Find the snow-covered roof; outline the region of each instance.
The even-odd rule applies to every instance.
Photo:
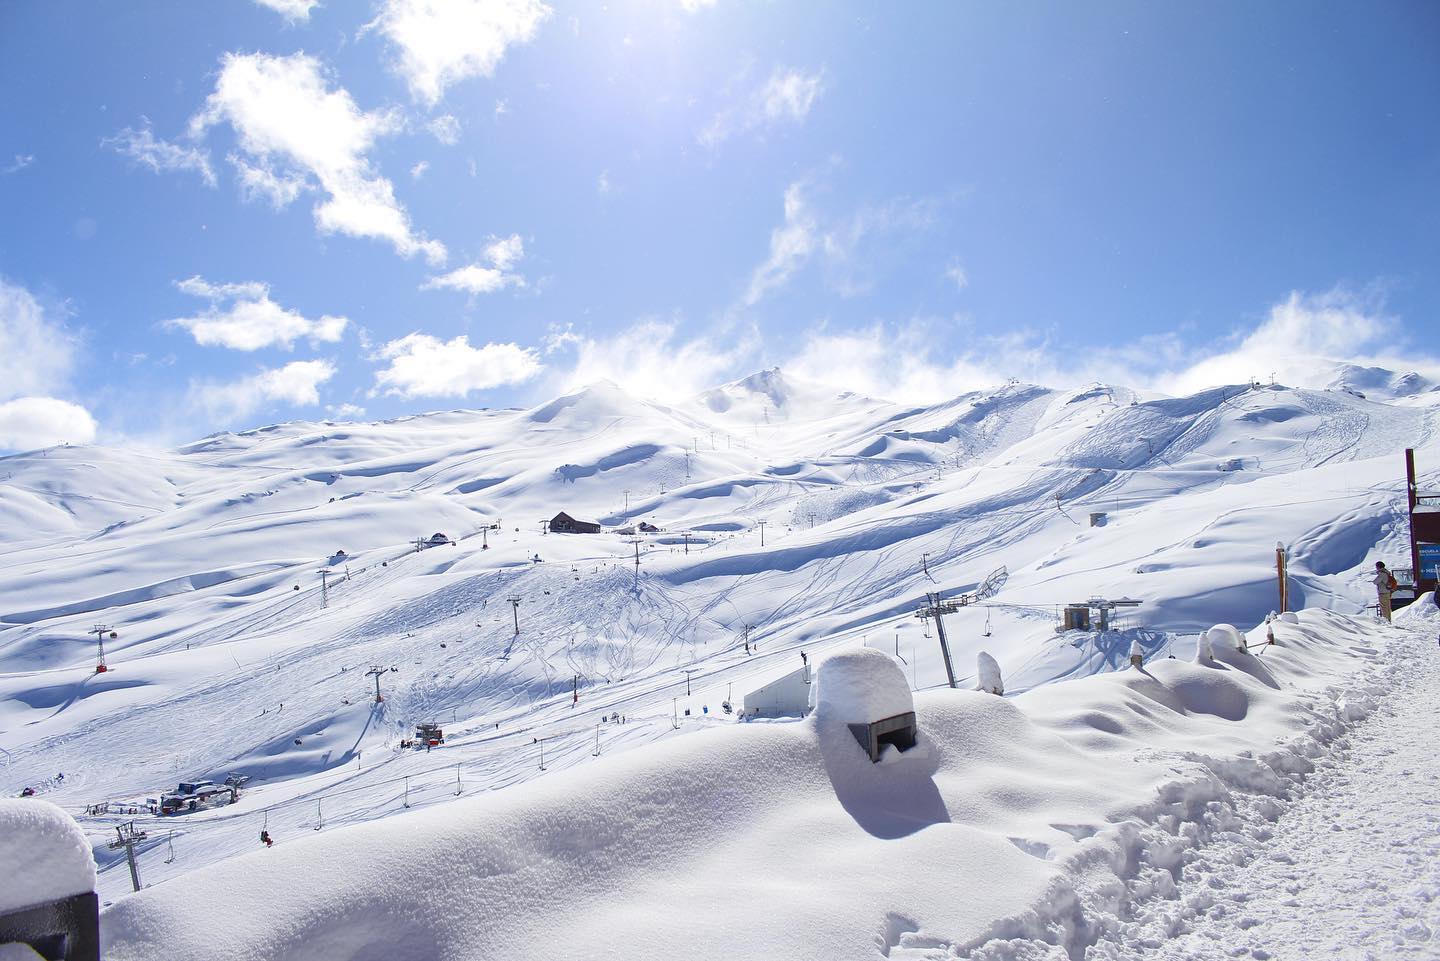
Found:
[[[42,799],[0,799],[0,866],[5,866],[0,881],[0,914],[95,890],[96,870],[90,846],[78,824],[59,807]]]

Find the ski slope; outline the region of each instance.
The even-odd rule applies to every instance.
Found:
[[[103,844],[127,809],[184,781],[242,772],[253,778],[238,805],[171,818],[133,817],[152,834],[139,855],[142,877],[155,887],[255,850],[262,826],[281,843],[371,821],[440,825],[475,794],[518,811],[554,775],[594,779],[594,790],[663,759],[692,764],[691,733],[712,745],[752,736],[785,751],[810,751],[794,724],[736,725],[720,704],[801,667],[801,657],[864,645],[890,652],[922,693],[945,684],[937,642],[914,612],[927,593],[957,596],[1003,565],[1010,577],[1000,594],[946,618],[961,686],[973,686],[976,654],[993,654],[1012,694],[1118,669],[1136,638],[1153,656],[1191,657],[1197,633],[1220,621],[1252,626],[1275,606],[1274,544],[1291,546],[1292,605],[1360,615],[1374,598],[1367,572],[1377,558],[1405,565],[1402,447],[1416,447],[1422,467],[1440,462],[1434,431],[1440,394],[1408,376],[1367,373],[1366,390],[1231,386],[1176,399],[1104,384],[1066,391],[1016,384],[917,409],[801,382],[772,370],[703,393],[685,405],[657,405],[602,382],[529,409],[437,412],[378,424],[294,423],[213,436],[168,452],[61,447],[0,458],[0,785],[13,794],[28,785],[78,815],[95,843],[103,897],[116,901],[129,891],[128,871]],[[1140,600],[1113,632],[1056,633],[1057,607],[1094,596]],[[420,721],[442,722],[448,743],[430,753],[399,748]],[[561,511],[606,525],[599,535],[546,534],[543,522]],[[94,625],[103,625],[108,670],[97,675]],[[455,544],[416,550],[415,540],[444,532]],[[615,532],[644,520],[661,529],[635,538]],[[370,668],[383,667],[379,705]]]

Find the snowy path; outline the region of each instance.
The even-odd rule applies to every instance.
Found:
[[[1253,958],[1280,961],[1427,959],[1440,957],[1440,814],[1435,802],[1440,789],[1440,763],[1434,738],[1440,727],[1440,652],[1431,633],[1417,631],[1395,644],[1399,668],[1393,675],[1395,687],[1374,713],[1319,762],[1297,798],[1269,828],[1236,829],[1198,852],[1199,859],[1186,865],[1179,889],[1181,910],[1155,903],[1141,908],[1125,939],[1146,947],[1164,943],[1151,957],[1172,959]],[[1177,936],[1165,941],[1166,927]]]

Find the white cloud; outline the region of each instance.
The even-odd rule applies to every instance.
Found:
[[[767,259],[753,271],[741,304],[750,308],[785,285],[795,273],[813,261],[821,267],[826,284],[845,297],[868,292],[887,267],[906,256],[922,233],[935,223],[935,201],[898,198],[879,204],[867,204],[844,216],[822,216],[810,201],[811,185],[807,179],[791,184],[784,193],[783,222],[772,231]]]
[[[0,169],[0,175],[8,175],[16,173],[32,165],[35,160],[35,156],[31,154],[16,154],[12,163]]]
[[[537,0],[385,0],[378,16],[367,28],[377,27],[393,45],[398,56],[393,67],[405,81],[414,97],[433,107],[451,84],[476,76],[491,76],[510,46],[532,40],[541,21],[550,15],[550,8]]]
[[[403,257],[421,253],[432,263],[444,263],[445,246],[413,229],[405,208],[396,200],[392,183],[377,173],[367,155],[378,138],[397,132],[403,124],[398,114],[386,111],[363,112],[343,87],[332,88],[318,60],[301,53],[287,57],[229,53],[223,57],[219,79],[203,110],[190,120],[190,134],[197,139],[219,123],[228,123],[235,131],[245,166],[241,178],[250,190],[266,194],[276,203],[299,194],[294,182],[314,180],[327,197],[313,211],[320,232],[388,240]]]
[[[317,0],[254,0],[258,4],[268,8],[280,14],[290,24],[308,21],[312,9],[320,4]]]
[[[68,382],[78,347],[78,339],[61,324],[51,320],[35,297],[26,289],[0,279],[0,398],[51,392]]]
[[[383,393],[407,397],[467,396],[472,392],[521,383],[535,376],[543,368],[536,352],[513,343],[487,343],[479,347],[470,346],[467,335],[460,335],[448,341],[417,332],[382,345],[374,359],[389,361],[389,366],[376,372],[376,385],[371,394]]]
[[[1272,373],[1278,382],[1293,386],[1324,387],[1335,376],[1335,361],[1386,368],[1400,373],[1416,370],[1431,377],[1440,376],[1440,364],[1433,353],[1423,353],[1423,349],[1405,350],[1404,325],[1385,315],[1381,305],[1372,298],[1339,289],[1313,295],[1291,292],[1286,299],[1272,306],[1264,320],[1250,331],[1233,335],[1226,346],[1195,362],[1193,352],[1184,357],[1190,364],[1164,373],[1158,379],[1170,393],[1188,393],[1215,385],[1247,383],[1251,378],[1268,381]]]
[[[412,179],[418,180],[426,173],[430,165],[428,161],[423,160],[418,162],[411,168],[410,173]]]
[[[461,125],[455,116],[447,114],[435,118],[427,124],[427,128],[434,137],[441,143],[448,146],[457,143],[461,132]]]
[[[798,69],[777,67],[763,84],[743,97],[741,103],[721,110],[699,133],[698,139],[703,146],[714,149],[732,136],[758,129],[768,128],[787,121],[797,123],[804,120],[816,100],[824,91],[824,71],[806,72]]]
[[[87,443],[95,437],[95,421],[84,407],[48,395],[67,392],[79,347],[78,338],[58,322],[51,319],[37,299],[27,289],[0,279],[0,448],[30,449],[62,442]]]
[[[552,329],[546,338],[547,357],[571,352],[574,356],[568,366],[556,360],[545,386],[550,392],[562,392],[600,380],[612,381],[635,395],[670,402],[683,400],[728,378],[747,363],[757,363],[760,338],[754,328],[724,327],[687,340],[681,336],[677,322],[648,318],[614,334],[597,337],[581,335],[569,327]]]
[[[607,170],[601,172],[597,179],[597,192],[601,194],[607,194],[611,191],[612,187]]]
[[[49,397],[26,396],[0,403],[0,449],[26,450],[52,446],[63,443],[84,444],[92,441],[96,433],[96,423],[88,411],[79,405]]]
[[[508,237],[492,239],[485,248],[482,258],[490,264],[471,264],[442,275],[431,277],[421,286],[421,290],[444,289],[460,290],[473,295],[492,293],[508,286],[525,287],[525,277],[510,270],[524,257],[523,242],[519,234],[513,234]]]
[[[783,285],[800,265],[808,258],[815,247],[817,227],[806,201],[803,184],[798,182],[788,187],[784,195],[784,221],[771,232],[769,256],[753,273],[743,301],[746,306],[753,306],[771,292]]]
[[[268,285],[257,282],[233,284],[212,284],[196,276],[175,283],[182,292],[211,300],[210,307],[196,316],[166,320],[164,325],[188,330],[199,345],[222,346],[238,350],[251,351],[277,345],[289,351],[297,339],[306,338],[312,343],[340,341],[348,322],[346,317],[326,315],[312,321],[295,311],[282,307],[270,299]]]
[[[231,382],[191,382],[189,393],[191,403],[203,407],[211,416],[221,420],[230,421],[248,416],[268,404],[279,403],[300,406],[311,406],[319,403],[318,387],[336,374],[336,365],[326,360],[293,361],[279,368],[262,369],[256,374]]]
[[[299,194],[311,188],[304,175],[280,173],[268,166],[258,166],[247,162],[244,158],[232,153],[227,156],[227,160],[235,168],[243,196],[246,200],[267,199],[275,209],[282,209],[298,198]]]
[[[212,188],[218,183],[206,152],[194,146],[183,146],[156,138],[147,119],[140,129],[125,127],[114,136],[102,139],[101,144],[108,147],[157,173],[173,171],[192,171],[199,174],[204,182]]]
[[[356,419],[364,416],[366,412],[365,408],[349,403],[344,403],[334,406],[329,406],[325,409],[332,418],[341,419]]]
[[[718,0],[679,0],[679,4],[682,9],[688,13],[693,13],[701,9],[715,6]]]
[[[1030,329],[991,334],[980,325],[961,320],[918,320],[837,331],[823,326],[810,330],[782,366],[798,376],[906,403],[932,403],[971,390],[998,385],[1010,377],[1056,388],[1096,382],[1145,388],[1180,396],[1219,386],[1274,379],[1287,386],[1320,389],[1332,386],[1342,365],[1380,368],[1397,373],[1416,371],[1433,380],[1440,380],[1440,355],[1405,345],[1402,323],[1385,315],[1374,301],[1342,290],[1313,295],[1294,293],[1273,306],[1261,322],[1218,343],[1198,345],[1173,332],[1148,335],[1121,344],[1087,343],[1082,348]],[[934,345],[959,339],[967,346],[948,352]]]

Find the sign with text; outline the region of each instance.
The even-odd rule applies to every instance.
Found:
[[[1422,543],[1418,545],[1420,564],[1420,578],[1430,581],[1440,580],[1440,574],[1436,574],[1440,569],[1440,543]]]

